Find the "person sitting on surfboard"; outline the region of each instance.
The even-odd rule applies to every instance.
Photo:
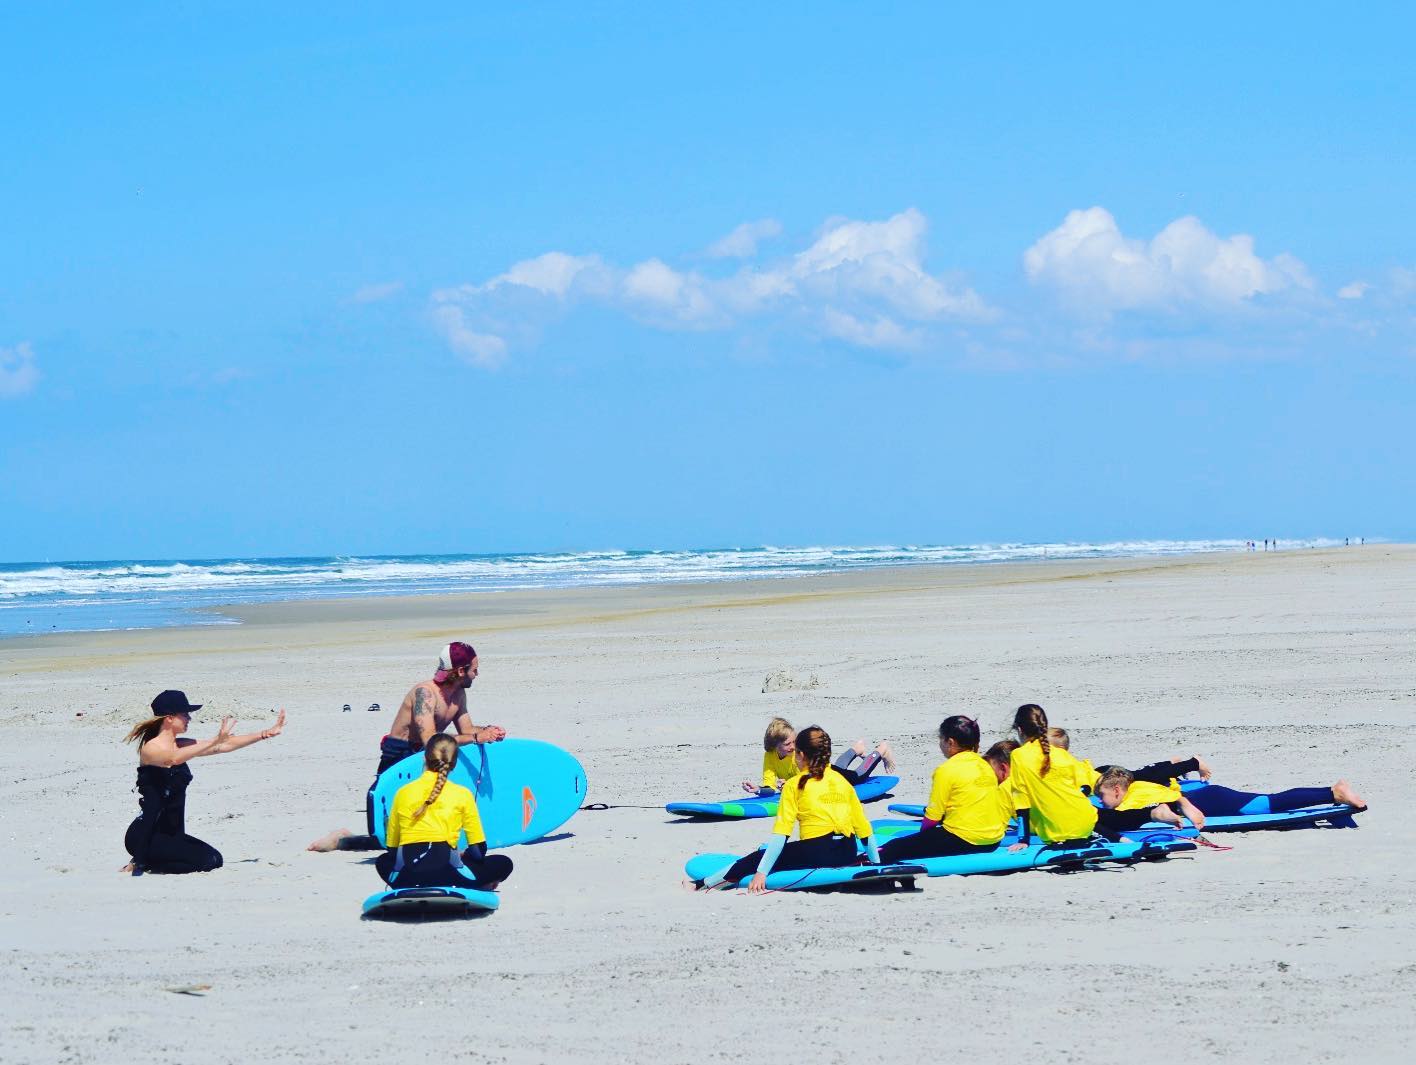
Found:
[[[893,839],[881,847],[881,860],[888,865],[920,858],[978,853],[995,849],[1004,836],[1015,812],[1010,790],[1001,784],[992,766],[979,755],[980,732],[978,722],[960,714],[944,719],[939,728],[939,746],[946,760],[934,770],[929,799],[919,831]]]
[[[397,790],[387,824],[388,849],[375,862],[378,873],[391,888],[420,887],[465,887],[492,891],[508,878],[514,865],[508,856],[487,854],[486,837],[472,791],[447,779],[458,759],[458,744],[453,736],[435,735],[424,748],[425,773]],[[468,846],[458,852],[459,835],[465,834]]]
[[[1092,782],[1086,768],[1065,749],[1052,746],[1048,733],[1049,725],[1045,711],[1038,704],[1024,704],[1015,713],[1014,728],[1021,745],[1010,753],[1009,779],[1016,798],[1015,805],[1024,818],[1024,831],[1014,848],[1022,848],[1033,833],[1045,843],[1067,843],[1089,839],[1097,823],[1097,809],[1081,789]]]
[[[745,780],[742,784],[744,791],[761,796],[769,796],[781,790],[786,782],[794,778],[800,771],[794,758],[796,734],[789,722],[780,717],[774,717],[768,724],[763,741],[764,753],[760,783]],[[882,742],[871,752],[862,738],[850,746],[837,758],[834,768],[853,786],[868,778],[879,765],[884,764],[887,773],[893,773],[895,768],[894,755],[888,743]],[[862,764],[856,771],[847,767],[857,758],[862,758]]]
[[[771,838],[764,849],[745,856],[701,883],[707,889],[726,883],[733,885],[755,871],[749,890],[753,895],[766,891],[766,878],[773,871],[837,867],[859,865],[858,842],[864,842],[870,862],[879,864],[879,855],[869,822],[854,788],[838,770],[831,766],[831,739],[824,729],[812,725],[794,736],[794,761],[798,772],[783,788]],[[788,842],[793,829],[799,829],[799,840]]]
[[[433,737],[454,726],[456,744],[477,744],[501,741],[506,735],[505,729],[495,725],[478,726],[472,723],[467,708],[467,692],[478,674],[479,660],[474,648],[465,642],[452,642],[442,649],[433,679],[419,682],[406,695],[387,734],[380,743],[380,756],[374,781],[388,768],[423,748]],[[382,849],[375,834],[371,784],[366,801],[367,835],[355,835],[346,829],[332,831],[310,844],[307,849],[313,851]]]
[[[137,778],[141,812],[126,831],[124,843],[133,861],[121,871],[139,875],[144,872],[178,874],[212,871],[223,864],[222,855],[214,847],[185,832],[185,794],[193,775],[187,763],[192,759],[237,750],[281,734],[286,719],[282,708],[274,725],[255,733],[233,736],[234,718],[224,717],[214,738],[199,741],[185,736],[192,716],[202,704],[190,704],[183,691],[165,690],[151,702],[152,717],[133,727],[123,742],[138,742],[139,763]]]

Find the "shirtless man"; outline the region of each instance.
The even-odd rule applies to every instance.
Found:
[[[466,694],[478,673],[478,658],[472,645],[455,641],[444,648],[432,679],[418,683],[406,695],[380,748],[381,756],[376,775],[409,755],[422,749],[433,736],[455,725],[454,737],[460,745],[494,742],[505,738],[506,730],[496,725],[475,726],[468,715]]]
[[[473,724],[468,713],[466,692],[478,674],[478,659],[473,646],[463,642],[452,642],[443,649],[433,678],[416,684],[405,697],[386,736],[380,743],[380,758],[375,779],[391,766],[423,748],[432,737],[455,725],[454,737],[459,745],[495,742],[506,738],[505,728],[494,725],[478,726]],[[383,849],[377,840],[373,820],[373,788],[371,784],[366,801],[367,835],[358,836],[346,830],[336,830],[311,843],[307,849],[315,851]]]

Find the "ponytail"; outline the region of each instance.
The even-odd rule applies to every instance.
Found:
[[[412,814],[412,821],[417,822],[438,799],[457,760],[458,748],[456,741],[450,736],[440,734],[431,740],[425,750],[425,768],[438,773],[438,778],[422,806]]]
[[[813,725],[798,732],[796,738],[796,749],[807,763],[807,772],[797,777],[799,790],[804,790],[808,779],[821,780],[830,763],[831,753],[831,739],[824,729]]]
[[[1013,725],[1021,741],[1025,743],[1034,740],[1038,741],[1042,750],[1043,758],[1039,775],[1046,776],[1051,766],[1051,743],[1049,739],[1049,727],[1046,713],[1039,704],[1023,704],[1016,712]]]
[[[161,730],[164,719],[164,716],[153,716],[133,727],[124,738],[123,743],[129,743],[137,741],[140,748],[155,737]]]

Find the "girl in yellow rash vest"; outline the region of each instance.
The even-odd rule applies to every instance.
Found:
[[[1036,704],[1025,704],[1017,709],[1013,726],[1022,745],[1011,753],[1009,779],[1017,796],[1019,809],[1027,808],[1024,817],[1025,827],[1047,844],[1089,839],[1095,828],[1099,813],[1081,789],[1093,781],[1089,769],[1072,757],[1068,751],[1052,746],[1048,734],[1049,727],[1045,710]]]
[[[775,716],[766,727],[763,740],[764,752],[760,782],[748,780],[742,782],[743,791],[760,796],[769,796],[781,790],[785,784],[801,772],[794,759],[796,732],[787,720]],[[870,776],[877,767],[883,765],[887,773],[893,773],[895,768],[894,756],[889,744],[882,741],[871,752],[864,740],[857,740],[836,759],[834,768],[854,787]],[[861,766],[854,770],[848,767],[855,758],[862,758]]]
[[[504,855],[488,855],[485,835],[471,790],[447,779],[458,758],[458,744],[452,736],[439,733],[424,749],[425,773],[396,792],[387,827],[388,850],[375,861],[379,874],[390,887],[473,887],[484,890],[494,889],[512,873],[512,861]],[[460,834],[466,833],[468,847],[459,853],[457,846]]]
[[[967,854],[993,850],[1003,838],[1015,810],[1009,794],[1001,786],[993,767],[978,753],[980,733],[977,721],[957,714],[944,720],[939,727],[939,744],[946,761],[934,770],[929,799],[920,831],[891,840],[881,848],[882,861],[889,864],[920,858]]]
[[[870,862],[879,863],[879,856],[868,819],[851,784],[830,764],[831,739],[821,727],[809,726],[795,736],[795,757],[800,772],[783,789],[771,839],[764,849],[745,856],[727,868],[703,881],[703,888],[713,888],[725,883],[735,885],[744,877],[756,871],[748,890],[755,895],[766,890],[766,877],[773,871],[845,867],[859,864],[857,841],[864,841]],[[799,827],[799,840],[787,842],[794,828]]]

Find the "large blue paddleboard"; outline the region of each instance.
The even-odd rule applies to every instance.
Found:
[[[449,780],[469,788],[474,794],[490,850],[540,839],[566,823],[585,802],[587,783],[584,770],[576,758],[560,748],[538,740],[511,738],[493,743],[462,746]],[[421,776],[426,768],[422,751],[402,760],[380,774],[371,795],[375,831],[380,843],[385,843],[388,816],[398,789]]]
[[[883,866],[857,866],[773,872],[766,879],[767,888],[774,891],[799,890],[864,884],[881,881],[910,881],[916,876],[924,875],[925,870],[918,862]],[[741,856],[732,854],[701,854],[689,859],[685,866],[685,873],[691,880],[700,881],[723,871]],[[747,887],[753,878],[749,875],[735,885],[725,883],[724,887]]]
[[[455,887],[412,887],[384,891],[371,896],[363,902],[363,915],[373,918],[410,918],[466,916],[474,913],[494,911],[500,906],[497,892]]]
[[[739,819],[772,817],[776,815],[779,801],[777,795],[758,797],[745,795],[741,798],[729,799],[721,802],[699,803],[669,803],[664,807],[668,812],[680,816],[707,819]],[[854,788],[862,803],[880,799],[899,783],[899,778],[894,776],[869,777]]]
[[[876,840],[881,844],[902,836],[917,834],[920,830],[920,822],[912,819],[879,819],[871,822]],[[1139,828],[1117,834],[1126,838],[1161,838],[1165,836],[1193,838],[1199,834],[1192,826],[1181,828],[1175,826],[1151,823]],[[1016,821],[1011,824],[1000,845],[1007,845],[1016,841],[1018,829]]]

